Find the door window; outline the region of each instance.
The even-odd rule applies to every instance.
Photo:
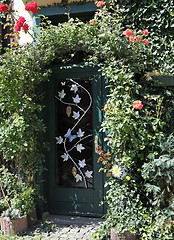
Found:
[[[89,188],[93,188],[93,141],[92,108],[93,104],[92,97],[92,81],[88,79],[78,80],[68,79],[64,79],[64,81],[57,81],[55,87],[56,109],[56,151],[56,181],[57,185],[67,187]]]

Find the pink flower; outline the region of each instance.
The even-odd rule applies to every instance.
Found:
[[[126,37],[132,36],[133,34],[131,30],[130,29],[126,29],[123,33]]]
[[[24,31],[28,31],[29,29],[29,25],[28,24],[24,24],[22,28],[23,28]]]
[[[141,36],[138,35],[136,38],[137,43],[139,41],[141,41]]]
[[[38,13],[37,4],[35,1],[32,1],[32,2],[25,5],[25,10],[30,11],[37,14]]]
[[[93,25],[94,21],[95,20],[90,20],[89,23],[91,25]]]
[[[143,31],[144,35],[147,36],[148,34],[148,30],[146,29],[144,30]]]
[[[130,36],[129,39],[132,44],[135,40],[133,36]]]
[[[148,45],[149,43],[149,41],[147,39],[144,43],[146,44],[144,45]]]
[[[100,1],[97,3],[97,7],[102,7],[100,6],[105,5],[105,2],[104,1]]]
[[[133,107],[136,109],[142,109],[143,107],[142,101],[138,100],[137,100],[133,103]]]
[[[120,8],[120,12],[124,12],[125,10],[125,8]]]

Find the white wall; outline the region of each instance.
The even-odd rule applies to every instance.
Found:
[[[30,26],[28,27],[33,27],[32,16],[33,16],[32,12],[29,12],[25,10],[25,5],[23,1],[24,0],[13,0],[13,9],[17,11],[16,16],[17,19],[21,16],[25,17],[26,21],[26,23]],[[31,38],[32,32],[32,30],[29,30],[29,31],[31,35],[27,34],[22,30],[20,32],[20,37],[19,44],[22,45],[26,44],[28,42],[32,42],[33,40],[32,36]]]

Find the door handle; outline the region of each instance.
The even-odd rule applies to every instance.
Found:
[[[98,136],[96,134],[94,142],[95,146],[95,153],[98,153]]]

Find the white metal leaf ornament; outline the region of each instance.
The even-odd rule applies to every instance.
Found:
[[[76,149],[77,147],[77,152],[78,150],[81,154],[81,151],[85,149],[82,145],[83,144],[77,144]]]
[[[64,154],[60,156],[63,158],[63,162],[68,160],[69,157],[68,154],[64,153]]]
[[[77,104],[80,103],[81,99],[77,93],[76,97],[71,97],[73,98],[73,102]]]
[[[77,133],[77,135],[79,138],[83,137],[85,132],[84,133],[80,127]]]
[[[57,142],[55,143],[57,144],[61,144],[63,141],[63,139],[60,135],[59,137],[55,137]]]
[[[77,173],[75,177],[76,181],[77,182],[82,181],[82,177],[78,174]]]
[[[76,84],[72,84],[71,89],[69,90],[74,91],[75,94],[78,90],[78,86]]]
[[[66,94],[64,91],[64,89],[60,92],[58,92],[58,95],[60,99],[64,98]]]
[[[75,119],[79,119],[80,115],[78,110],[78,112],[73,111],[73,118]]]
[[[93,171],[91,171],[87,170],[85,173],[86,177],[91,178],[92,176]]]
[[[84,168],[86,166],[85,159],[84,159],[81,161],[80,159],[78,165],[81,167],[79,168]]]

